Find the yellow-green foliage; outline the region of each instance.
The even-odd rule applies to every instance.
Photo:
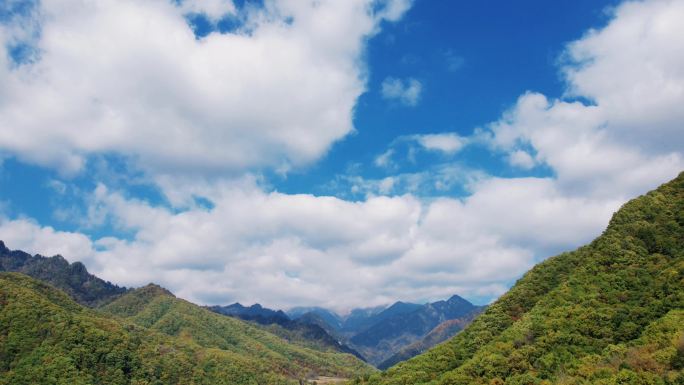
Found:
[[[383,373],[360,378],[355,382],[371,384],[498,384],[502,385],[563,384],[632,384],[657,385],[684,384],[684,172],[678,178],[650,193],[626,204],[612,219],[606,231],[592,243],[573,252],[562,254],[537,265],[518,281],[511,290],[492,305],[464,331],[449,341],[413,359],[396,366]]]
[[[176,298],[168,292],[154,285],[149,286],[130,292],[100,310],[115,316],[121,316],[137,325],[157,331],[206,348],[213,348],[234,353],[254,362],[258,370],[285,373],[292,377],[301,378],[314,374],[338,377],[350,377],[359,373],[371,373],[372,369],[352,355],[327,351],[317,351],[288,343],[283,339],[247,322],[215,313],[184,300]]]
[[[204,325],[208,317],[204,310],[166,294],[159,294],[152,297],[174,300],[163,301],[171,310],[175,305],[188,310],[178,311],[179,321],[172,321],[169,311],[154,312],[152,308],[145,306],[146,312],[140,312],[140,323],[126,321],[80,306],[59,290],[21,274],[13,273],[0,273],[0,385],[46,384],[83,385],[88,384],[129,385],[218,384],[281,384],[298,383],[297,378],[318,369],[323,373],[349,374],[369,372],[369,368],[351,356],[343,355],[324,355],[318,356],[316,352],[289,348],[285,342],[265,332],[243,325],[238,321],[202,331],[192,328]],[[156,329],[141,326],[143,317],[163,313],[170,316]],[[169,333],[178,324],[179,333]],[[254,332],[254,340],[249,334]],[[197,320],[188,320],[195,316]]]

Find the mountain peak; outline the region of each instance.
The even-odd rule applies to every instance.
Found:
[[[445,302],[450,303],[466,303],[471,305],[473,304],[469,301],[458,295],[454,294]]]
[[[153,283],[150,283],[136,290],[140,294],[152,297],[161,296],[167,296],[176,297],[173,293],[157,284]]]
[[[21,273],[46,282],[66,292],[80,304],[95,307],[108,302],[128,291],[125,287],[116,286],[89,273],[83,263],[79,262],[70,263],[60,255],[46,257],[39,254],[32,255],[20,250],[11,250],[0,240],[0,271],[8,271]]]

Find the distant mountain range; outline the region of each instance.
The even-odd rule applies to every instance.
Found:
[[[233,303],[235,304],[224,306],[208,306],[207,308],[217,313],[240,318],[244,320],[254,321],[261,324],[270,324],[274,323],[279,324],[283,324],[291,321],[285,312],[278,310],[274,310],[262,307],[260,304],[256,304],[246,307],[239,303]]]
[[[272,332],[286,339],[290,333],[298,333],[299,337],[318,343],[320,347],[334,348],[352,354],[380,368],[387,367],[411,357],[454,335],[469,323],[483,308],[472,304],[456,295],[447,300],[422,305],[400,301],[388,306],[355,309],[345,316],[340,315],[331,310],[319,307],[299,307],[291,309],[286,312],[265,308],[259,304],[244,306],[240,303],[224,306],[211,306],[207,308],[212,311],[269,326]],[[440,327],[441,323],[449,323],[449,327]]]
[[[482,311],[484,307],[474,305],[455,294],[450,299],[422,305],[399,301],[389,306],[353,309],[349,314],[342,316],[331,310],[320,307],[296,307],[286,311],[269,309],[257,304],[246,306],[239,303],[225,306],[212,306],[207,308],[215,312],[270,326],[272,332],[287,339],[287,331],[296,332],[325,346],[337,348],[341,351],[353,354],[380,368],[385,368],[412,357],[451,337],[460,331]]]
[[[257,323],[265,327],[274,334],[289,341],[298,341],[310,347],[325,350],[330,350],[352,354],[365,361],[365,358],[358,352],[340,341],[340,339],[336,338],[325,329],[315,322],[307,322],[303,319],[295,320],[290,319],[286,313],[280,310],[274,310],[262,307],[260,304],[255,304],[248,307],[244,306],[239,303],[225,306],[210,306],[206,308],[217,313]]]
[[[455,334],[468,324],[484,307],[476,306],[455,294],[447,300],[422,305],[400,301],[388,306],[352,310],[348,316],[341,316],[330,310],[318,307],[304,308],[294,308],[287,312],[290,317],[302,322],[316,324],[358,352],[370,363],[379,367],[385,367],[413,356]],[[454,321],[449,328],[443,328],[440,334],[441,338],[426,338],[430,332],[445,321]],[[419,348],[407,349],[410,345],[420,343]]]

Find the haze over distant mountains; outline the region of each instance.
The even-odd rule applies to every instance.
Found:
[[[353,309],[348,315],[341,316],[331,310],[319,307],[299,307],[286,311],[269,309],[257,304],[245,306],[239,303],[223,306],[207,306],[209,311],[255,323],[285,340],[298,343],[310,348],[348,353],[381,368],[420,353],[421,349],[402,350],[415,343],[426,349],[454,335],[472,320],[483,308],[471,304],[455,294],[450,299],[422,305],[399,301],[389,306]],[[103,280],[89,273],[81,262],[68,263],[62,256],[45,257],[40,255],[33,256],[22,251],[9,249],[0,240],[0,271],[20,272],[51,284],[67,293],[83,306],[94,307],[104,306],[131,291]],[[439,338],[435,338],[433,330],[446,321],[451,321],[456,327],[446,328],[447,332],[438,333]],[[424,340],[429,334],[433,336]]]
[[[341,346],[379,368],[384,368],[411,357],[454,335],[469,323],[484,307],[474,305],[459,296],[455,295],[446,300],[422,305],[398,301],[392,305],[353,309],[349,314],[342,316],[331,310],[320,307],[296,307],[286,312],[265,308],[258,304],[247,307],[237,303],[226,306],[209,306],[212,311],[267,325],[275,324],[287,328],[302,328],[306,325],[322,330]],[[414,344],[418,344],[413,349],[403,350]],[[450,323],[448,327],[443,323]]]
[[[355,309],[345,316],[341,316],[330,310],[318,307],[306,308],[295,308],[288,311],[288,315],[295,319],[319,325],[354,349],[360,352],[367,361],[381,368],[385,368],[410,357],[456,334],[485,308],[481,306],[476,306],[455,294],[450,299],[421,305],[399,301],[389,306]],[[408,345],[420,343],[421,348],[403,351]],[[439,327],[442,323],[451,321],[451,327]],[[442,331],[431,333],[436,328]],[[429,334],[433,335],[429,338],[425,339]]]

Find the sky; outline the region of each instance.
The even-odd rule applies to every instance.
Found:
[[[599,235],[621,204],[668,181],[684,169],[684,45],[684,0],[483,1],[479,0],[172,0],[10,0],[0,3],[0,219],[0,238],[8,247],[83,262],[92,273],[123,286],[136,287],[153,281],[192,301],[203,304],[257,303],[276,308],[319,305],[344,312],[354,307],[370,307],[399,300],[425,303],[458,294],[477,304],[487,304],[505,292],[528,268],[552,255],[578,247]]]

